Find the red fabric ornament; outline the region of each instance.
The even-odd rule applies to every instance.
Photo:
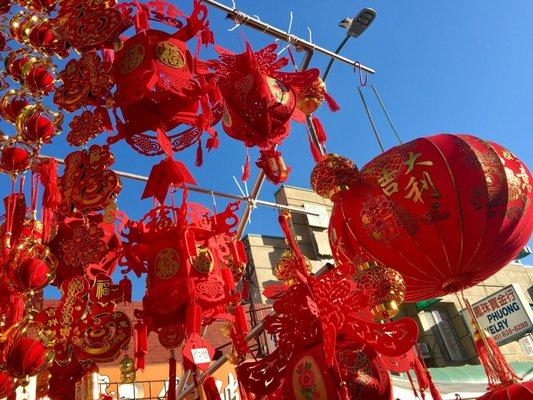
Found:
[[[256,165],[264,171],[267,179],[276,185],[280,184],[286,181],[291,170],[291,168],[287,167],[281,155],[281,153],[273,149],[266,150],[260,150],[260,158],[256,161]]]
[[[330,237],[350,244],[352,253],[347,255],[350,260],[357,260],[361,255],[358,248],[379,262],[400,272],[407,285],[406,301],[416,301],[440,296],[466,288],[486,279],[511,261],[527,242],[533,228],[532,185],[533,179],[526,166],[509,151],[494,143],[483,141],[472,136],[442,134],[416,140],[394,148],[375,158],[361,170],[362,184],[355,184],[333,198],[334,204],[332,219],[334,233]]]
[[[114,157],[107,146],[92,145],[87,151],[82,150],[70,153],[65,159],[65,167],[63,175],[59,181],[59,185],[62,197],[61,208],[62,213],[68,214],[75,209],[83,212],[104,210],[112,204],[121,189],[121,182],[117,174],[109,168],[114,162]]]
[[[145,356],[147,352],[148,348],[147,343],[147,334],[148,334],[146,325],[138,321],[134,326],[134,340],[135,350],[134,354],[135,358],[135,369],[144,370],[145,366]]]
[[[111,96],[111,89],[113,85],[112,74],[112,63],[102,60],[95,51],[81,55],[81,59],[73,59],[68,62],[65,67],[59,74],[59,78],[63,81],[63,85],[57,88],[54,97],[54,103],[68,111],[74,111],[84,106],[95,106],[106,105]]]
[[[58,37],[53,28],[53,24],[48,20],[41,18],[35,17],[30,20],[32,22],[24,25],[24,29],[22,34],[26,44],[37,51],[51,56],[55,55],[62,58],[67,57],[69,53],[66,42]]]
[[[161,14],[161,6],[168,12],[178,13],[174,7],[164,2],[153,3],[149,3],[146,10],[138,8],[137,16],[140,31],[134,36],[125,41],[122,48],[117,52],[113,63],[117,88],[115,95],[116,106],[120,108],[124,122],[117,121],[119,136],[113,140],[123,138],[136,150],[146,155],[155,155],[163,152],[160,146],[146,131],[161,131],[168,135],[174,150],[179,151],[197,142],[205,129],[215,135],[211,128],[220,119],[221,115],[216,89],[211,82],[206,70],[199,67],[197,58],[189,52],[186,42],[200,31],[207,29],[206,18],[208,9],[195,0],[193,12],[186,20],[186,25],[175,22],[171,25],[179,28],[173,33],[147,28],[147,17],[169,24],[173,20]],[[169,132],[181,124],[190,126],[181,132],[173,135]],[[202,114],[197,114],[201,103]]]
[[[15,391],[16,387],[15,381],[14,378],[7,373],[6,372],[0,371],[0,398],[4,398],[10,396]]]
[[[117,261],[120,256],[120,238],[115,232],[114,224],[104,222],[102,214],[90,213],[83,218],[67,217],[58,224],[57,234],[49,244],[53,254],[58,258],[58,265],[56,271],[55,285],[61,286],[63,281],[69,278],[82,275],[93,278],[102,271],[108,275],[112,275]]]
[[[167,195],[170,186],[180,187],[186,184],[191,184],[195,186],[196,182],[185,165],[185,164],[168,157],[153,167],[151,171],[142,196],[142,199],[153,197],[163,204]]]
[[[42,159],[39,163],[35,164],[33,169],[38,176],[40,181],[44,188],[42,199],[42,215],[43,231],[42,235],[44,243],[47,243],[50,237],[51,232],[57,222],[56,217],[56,212],[61,202],[61,195],[58,188],[57,165],[57,160],[50,158],[46,159]]]
[[[516,383],[493,390],[488,392],[482,396],[476,400],[533,400],[533,381],[528,381],[526,382]]]
[[[67,142],[73,146],[81,146],[87,143],[88,141],[97,136],[104,131],[104,123],[101,116],[89,110],[85,110],[79,115],[75,116],[69,124],[71,130],[67,135]]]
[[[57,16],[52,22],[55,30],[61,38],[67,41],[70,45],[81,53],[84,53],[94,49],[98,49],[102,47],[110,47],[118,37],[120,33],[128,27],[131,21],[128,15],[124,15],[116,6],[116,2],[114,1],[92,3],[81,0],[68,0],[61,1]]]
[[[12,5],[11,0],[1,0],[0,3],[0,14],[7,14],[9,11]]]

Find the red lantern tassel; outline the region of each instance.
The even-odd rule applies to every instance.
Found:
[[[326,92],[324,93],[325,99],[331,111],[336,112],[340,110],[340,107],[333,98],[333,97]]]
[[[137,322],[134,327],[135,359],[135,367],[137,371],[139,369],[144,370],[145,366],[145,358],[147,351],[147,328],[145,324],[141,322]]]
[[[213,377],[209,376],[204,380],[203,384],[203,388],[206,400],[221,400],[220,394],[216,385],[215,379]]]
[[[418,393],[414,384],[413,380],[409,371],[406,371],[407,376],[411,386],[411,388],[415,397],[418,398],[419,398]]]
[[[314,116],[312,118],[312,123],[315,131],[317,135],[318,140],[321,144],[325,143],[327,139],[327,135],[323,126],[319,118]]]
[[[61,202],[61,194],[58,189],[57,166],[57,160],[50,158],[46,158],[36,165],[36,171],[44,188],[42,201],[43,217],[43,238],[46,243],[49,239],[51,230],[54,223],[56,210]]]
[[[201,140],[198,140],[198,144],[196,154],[196,160],[195,165],[198,167],[202,166],[203,162],[203,155],[202,144]]]
[[[169,386],[167,394],[167,400],[175,400],[176,398],[176,379],[176,360],[173,349],[172,351],[171,349],[171,355],[169,359],[169,380],[168,384]]]
[[[442,400],[442,399],[441,395],[434,383],[432,379],[431,375],[428,370],[427,372],[429,383],[429,387],[431,395],[433,399],[434,400]]]
[[[314,160],[316,161],[314,162],[318,162],[322,159],[322,155],[309,134],[308,133],[308,137],[310,149]]]
[[[247,149],[246,160],[244,166],[242,175],[241,179],[242,181],[246,181],[249,179],[250,173],[250,157]]]
[[[210,151],[214,149],[218,149],[219,145],[219,141],[218,136],[216,132],[214,132],[213,136],[209,137],[206,143],[206,148]]]
[[[132,297],[132,284],[127,275],[124,275],[120,282],[119,283],[119,287],[121,288],[123,295],[123,300],[124,304],[127,303],[131,303]]]

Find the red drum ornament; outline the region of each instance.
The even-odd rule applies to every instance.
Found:
[[[498,389],[492,390],[486,393],[476,400],[529,400],[533,399],[533,381],[528,381],[526,382],[516,383],[502,387]]]
[[[469,287],[488,278],[511,261],[527,242],[533,229],[532,178],[526,166],[510,152],[497,144],[466,135],[442,134],[425,138],[421,138],[391,149],[368,163],[361,171],[362,184],[354,184],[333,198],[332,229],[343,234],[329,236],[333,239],[341,237],[353,252],[347,258],[357,260],[363,252],[382,264],[395,269],[403,276],[407,288],[405,300],[411,302],[444,295]]]

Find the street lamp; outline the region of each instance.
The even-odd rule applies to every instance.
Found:
[[[340,52],[344,46],[351,37],[355,38],[360,36],[371,24],[374,20],[376,16],[375,10],[368,8],[364,8],[353,18],[346,18],[342,20],[339,24],[340,27],[347,29],[346,35],[339,45],[335,51],[336,54],[341,53]],[[333,57],[329,62],[323,74],[322,79],[324,83],[327,78],[329,72],[334,61]]]

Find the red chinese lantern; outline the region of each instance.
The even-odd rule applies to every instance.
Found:
[[[44,143],[49,143],[52,137],[56,135],[60,132],[63,118],[61,113],[52,112],[40,104],[26,106],[20,113],[17,118],[16,123],[17,130],[21,140],[27,143],[38,147]]]
[[[190,53],[186,43],[199,32],[208,32],[206,23],[207,11],[206,7],[195,0],[192,15],[187,18],[186,25],[172,33],[154,29],[143,29],[125,41],[122,47],[116,54],[114,61],[114,77],[117,87],[115,95],[116,106],[120,108],[124,122],[118,122],[119,138],[123,138],[136,150],[147,155],[161,154],[163,151],[155,137],[144,133],[148,131],[158,131],[166,133],[183,124],[190,127],[177,135],[168,135],[174,150],[181,150],[197,142],[204,130],[214,132],[211,128],[221,117],[216,91],[206,71],[200,71],[197,67],[197,58]],[[137,16],[139,20],[146,19],[141,25],[147,24],[147,18],[168,24],[168,19],[161,18],[161,13],[149,8],[147,16],[143,10],[139,10]],[[172,6],[167,4],[169,10],[178,11]],[[199,116],[200,105],[203,111]]]
[[[34,95],[45,95],[54,89],[55,77],[49,70],[51,65],[49,61],[32,57],[28,62],[25,63],[22,69],[22,75],[25,88]]]
[[[0,156],[0,170],[1,170],[11,175],[13,175],[29,168],[30,162],[30,155],[28,151],[22,147],[12,144],[8,144],[3,147]]]
[[[10,52],[5,59],[4,64],[6,72],[10,75],[12,79],[19,82],[23,79],[22,75],[23,67],[30,59],[28,51],[24,49],[19,49]]]
[[[419,139],[394,148],[375,158],[358,173],[356,169],[346,172],[354,182],[332,197],[334,203],[330,236],[333,241],[341,240],[347,258],[357,263],[363,253],[379,262],[400,272],[407,284],[406,301],[415,301],[445,295],[471,286],[486,279],[511,261],[527,242],[533,229],[532,178],[526,166],[509,151],[494,143],[483,141],[472,136],[442,134]],[[332,168],[326,158],[317,165],[312,184],[317,193],[324,193],[324,185],[335,191],[338,184],[334,181],[328,182],[317,178]]]
[[[45,286],[52,280],[57,261],[46,246],[37,243],[22,244],[12,251],[13,255],[8,260],[5,266],[11,285],[17,290],[22,292],[41,289]]]
[[[15,90],[8,90],[2,97],[0,101],[0,114],[2,118],[12,123],[16,122],[17,117],[24,108],[30,103],[26,96]]]
[[[277,59],[275,52],[277,44],[272,44],[256,52],[252,50],[250,44],[246,41],[246,50],[240,54],[234,54],[219,48],[220,60],[211,62],[211,67],[216,71],[217,83],[224,100],[223,129],[229,136],[244,143],[246,147],[258,147],[264,150],[271,150],[288,136],[290,131],[290,121],[295,114],[297,103],[297,89],[313,84],[320,72],[316,69],[291,73],[279,71],[288,64],[288,59],[284,58]],[[267,177],[275,183],[283,182],[288,172],[279,154],[263,154],[258,164],[267,173]]]
[[[38,327],[28,324],[22,323],[21,325],[16,326],[4,343],[2,350],[2,356],[6,371],[16,378],[21,379],[37,374],[45,368],[51,359],[52,355],[46,344],[45,339],[38,333]]]
[[[7,397],[13,393],[14,393],[16,387],[15,383],[14,378],[7,373],[2,371],[0,371],[0,398],[4,398]]]
[[[488,392],[476,400],[533,400],[533,381],[528,381],[526,382],[516,383],[493,390]]]

